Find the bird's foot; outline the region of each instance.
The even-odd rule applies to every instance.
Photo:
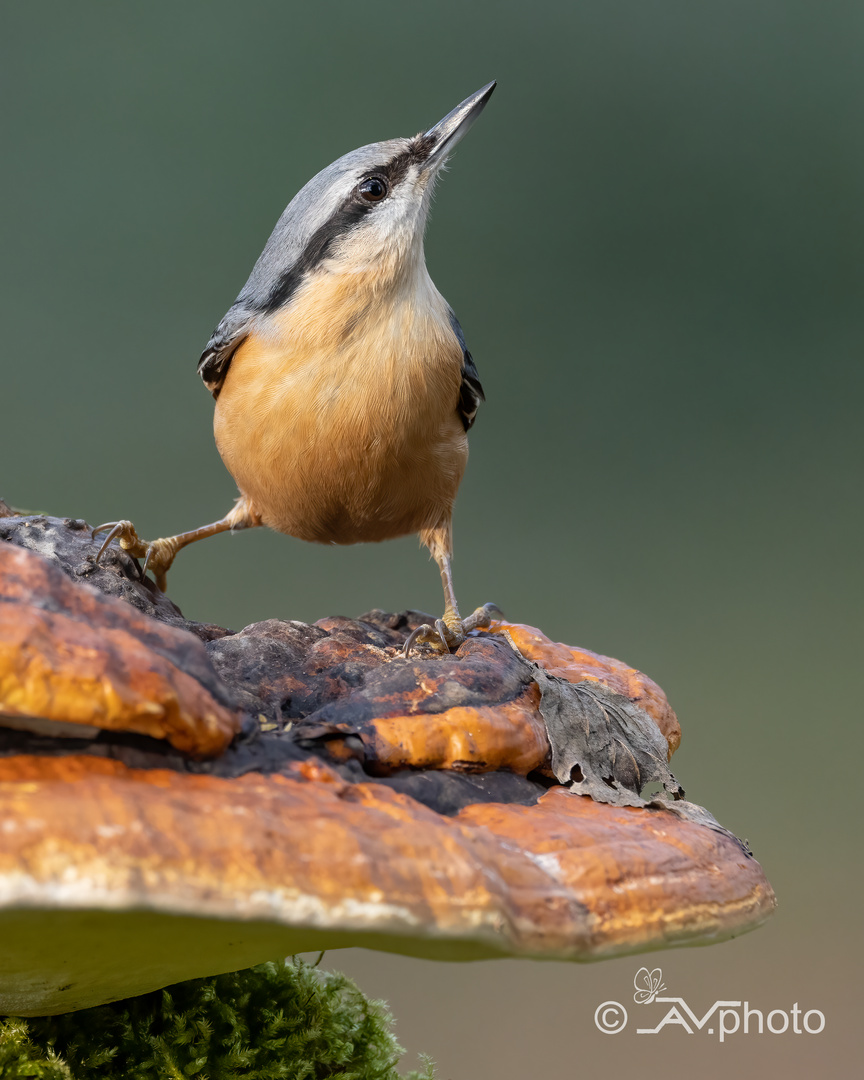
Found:
[[[102,556],[113,540],[117,539],[121,548],[135,558],[142,559],[141,578],[143,582],[148,569],[153,573],[158,588],[165,593],[167,581],[166,575],[179,548],[174,538],[160,539],[150,542],[144,541],[139,538],[132,522],[124,520],[104,524],[92,530],[92,537],[95,541],[98,533],[108,532],[95,558],[97,564]]]
[[[436,620],[434,625],[424,624],[414,629],[407,639],[403,648],[403,656],[408,657],[415,644],[424,643],[441,652],[448,653],[455,650],[465,641],[467,634],[476,629],[489,628],[494,617],[503,617],[503,612],[493,603],[487,603],[477,609],[464,620],[452,612],[447,612],[444,617]]]

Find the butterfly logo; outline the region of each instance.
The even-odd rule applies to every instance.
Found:
[[[659,967],[649,972],[646,967],[641,967],[633,980],[635,989],[634,1002],[641,1004],[651,1004],[657,995],[667,988],[662,982],[662,972]]]

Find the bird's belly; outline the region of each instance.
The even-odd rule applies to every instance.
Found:
[[[382,540],[436,526],[449,515],[467,460],[467,440],[455,410],[459,375],[411,381],[412,394],[405,393],[401,378],[382,379],[380,371],[322,363],[321,358],[287,364],[255,344],[237,351],[217,402],[214,426],[217,446],[227,468],[266,525],[304,540],[343,544]]]

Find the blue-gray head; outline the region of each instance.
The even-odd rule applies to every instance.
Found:
[[[445,161],[485,106],[497,84],[493,81],[467,98],[437,124],[413,138],[394,139],[368,145],[344,155],[313,177],[290,202],[274,229],[245,286],[211,338],[199,363],[199,373],[213,392],[217,394],[232,354],[247,334],[253,321],[288,304],[308,276],[322,269],[357,271],[376,266],[382,273],[398,273],[423,264],[423,236],[434,184]]]

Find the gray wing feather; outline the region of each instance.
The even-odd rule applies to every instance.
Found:
[[[234,353],[248,336],[254,316],[243,304],[235,303],[229,310],[214,331],[199,360],[197,370],[205,384],[211,392],[214,398],[218,398]]]
[[[450,313],[451,325],[463,350],[462,379],[457,407],[457,411],[466,432],[471,428],[475,420],[480,403],[485,401],[485,396],[476,366],[467,345],[463,330],[451,308]]]

